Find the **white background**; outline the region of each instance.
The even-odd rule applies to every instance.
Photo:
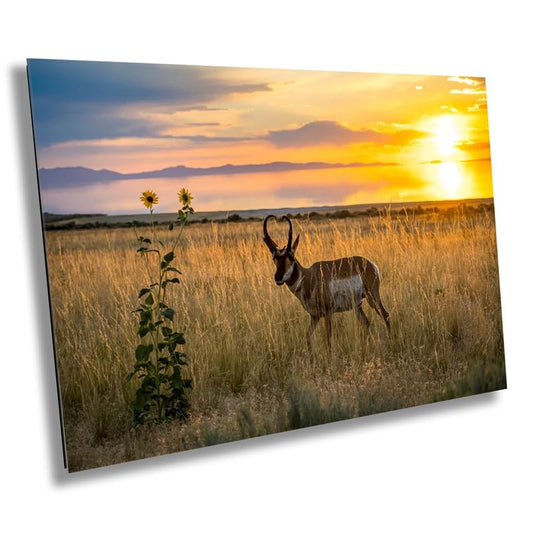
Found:
[[[531,426],[532,365],[530,300],[531,294],[532,166],[532,115],[533,81],[531,71],[532,33],[528,2],[375,2],[288,2],[133,2],[107,2],[80,3],[55,1],[6,3],[3,8],[0,52],[2,56],[1,183],[2,248],[0,305],[2,316],[0,395],[2,526],[7,531],[49,530],[54,531],[278,531],[532,531],[531,504],[532,449]],[[71,475],[63,474],[32,144],[24,73],[25,57],[294,68],[453,75],[487,76],[487,82],[508,379],[507,391],[274,436]]]

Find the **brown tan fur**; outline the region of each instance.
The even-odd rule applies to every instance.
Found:
[[[311,337],[321,317],[325,319],[328,347],[331,348],[331,318],[334,313],[354,309],[359,320],[368,328],[369,322],[362,308],[362,301],[365,297],[370,305],[383,319],[388,329],[390,330],[389,314],[383,305],[379,292],[380,280],[378,268],[372,261],[360,256],[317,262],[307,268],[302,266],[294,256],[299,243],[299,235],[292,243],[292,225],[290,219],[284,217],[290,225],[288,245],[280,249],[267,233],[267,222],[271,215],[264,220],[264,240],[272,253],[276,268],[275,280],[278,285],[286,284],[291,292],[297,297],[312,319],[307,334],[307,342],[311,346]]]

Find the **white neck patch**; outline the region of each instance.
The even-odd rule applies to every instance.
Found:
[[[290,278],[293,272],[295,267],[295,263],[293,263],[289,269],[287,271],[283,277],[282,280],[283,283],[287,282]]]

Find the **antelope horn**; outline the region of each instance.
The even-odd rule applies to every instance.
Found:
[[[292,239],[293,235],[292,230],[292,225],[291,221],[288,217],[284,215],[282,218],[286,220],[289,224],[288,242],[287,246],[287,250],[288,252],[292,251]]]
[[[275,216],[273,215],[269,215],[264,219],[263,228],[263,235],[264,233],[263,239],[270,251],[272,253],[278,249],[277,245],[272,239],[268,233],[267,228],[267,223],[270,218],[275,218]]]

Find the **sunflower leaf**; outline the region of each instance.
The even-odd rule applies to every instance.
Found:
[[[169,308],[167,308],[160,314],[166,318],[170,320],[174,320],[173,319],[175,312],[173,309]]]
[[[172,261],[174,259],[175,255],[173,251],[172,251],[168,253],[163,257],[163,260],[168,263]]]

